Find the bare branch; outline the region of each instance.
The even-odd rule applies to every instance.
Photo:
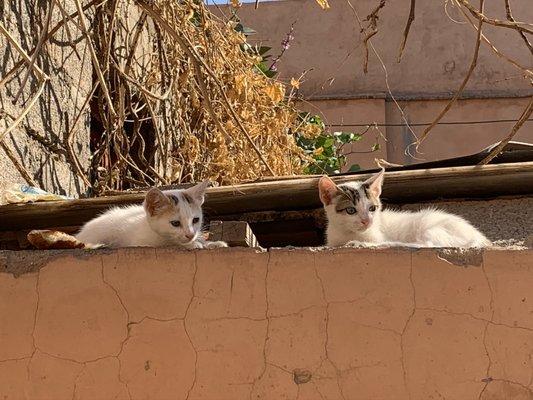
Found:
[[[505,4],[507,19],[512,22],[516,22],[512,14],[510,3],[510,0],[505,0]],[[533,54],[533,46],[530,42],[523,31],[518,31],[519,34],[532,54]]]
[[[479,165],[485,165],[487,164],[498,155],[509,142],[516,134],[522,126],[529,118],[533,112],[533,95],[528,104],[506,138],[499,143],[497,147],[492,150],[489,155],[480,162]]]
[[[444,108],[434,120],[423,132],[419,138],[416,142],[416,150],[418,151],[419,147],[422,143],[427,137],[431,131],[445,115],[451,108],[460,96],[467,84],[470,79],[473,72],[476,67],[478,58],[482,32],[483,18],[480,17],[477,28],[477,33],[474,52],[472,60],[469,69],[460,86],[454,95],[452,99],[448,102]],[[484,4],[484,0],[480,0],[480,10],[483,11]]]
[[[378,33],[377,24],[379,17],[379,12],[386,4],[386,0],[380,0],[380,2],[363,21],[369,22],[367,26],[361,29],[361,33],[365,33],[363,40],[364,49],[364,53],[363,70],[365,74],[368,72],[368,62],[369,56],[368,43],[371,38]]]
[[[533,29],[526,27],[527,26],[531,26],[531,24],[521,22],[513,21],[505,21],[497,19],[492,19],[485,16],[482,9],[477,10],[466,0],[455,0],[460,4],[467,8],[472,15],[477,19],[481,19],[485,23],[492,25],[511,29],[519,31],[530,34],[533,34]]]
[[[409,14],[404,31],[403,36],[403,37],[399,50],[397,61],[399,64],[401,61],[402,57],[408,37],[410,30],[412,24],[415,19],[415,14],[416,0],[411,0],[410,6],[410,10]]]

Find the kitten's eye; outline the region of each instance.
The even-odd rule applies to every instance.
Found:
[[[194,224],[198,223],[200,219],[197,217],[196,217],[192,219],[193,223]]]
[[[357,212],[355,208],[353,207],[349,207],[345,209],[346,212],[351,215],[355,214]]]
[[[371,205],[369,208],[369,211],[372,212],[376,211],[377,207],[375,205]]]
[[[175,227],[179,227],[181,225],[180,221],[176,220],[172,221],[170,221],[170,224]]]

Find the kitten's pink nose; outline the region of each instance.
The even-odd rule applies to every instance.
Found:
[[[188,233],[186,234],[185,235],[185,236],[188,240],[192,240],[194,237],[194,233]]]
[[[361,220],[361,224],[365,226],[368,226],[370,222],[369,220]]]

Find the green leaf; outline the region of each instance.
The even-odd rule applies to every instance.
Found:
[[[262,56],[270,50],[273,48],[266,46],[261,46],[257,51],[259,55],[263,55]]]
[[[254,34],[257,33],[256,31],[252,29],[247,27],[243,27],[242,29],[242,33],[246,36],[249,36]]]
[[[264,73],[268,78],[272,78],[276,76],[277,74],[277,72],[276,71],[268,70],[266,71],[264,71]]]
[[[278,73],[275,71],[273,71],[269,69],[268,68],[264,63],[259,63],[254,66],[259,70],[259,71],[269,78],[273,78]]]
[[[362,135],[351,132],[334,132],[334,135],[337,137],[338,141],[344,144],[351,143],[358,141],[362,139]]]
[[[246,43],[241,44],[241,49],[244,51],[249,51],[253,49],[253,47],[249,44],[245,42]]]
[[[348,170],[348,172],[356,172],[361,170],[361,169],[360,165],[356,164],[352,164]]]
[[[323,145],[324,148],[330,148],[334,145],[335,141],[336,140],[332,137],[326,137],[326,138]]]
[[[376,151],[380,149],[381,147],[379,143],[375,143],[372,147],[371,149],[372,151]]]

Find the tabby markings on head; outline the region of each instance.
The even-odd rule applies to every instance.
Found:
[[[178,197],[174,195],[169,195],[168,197],[173,201],[175,205],[178,205],[179,201]]]
[[[357,189],[347,186],[338,186],[341,191],[341,197],[337,203],[336,207],[336,211],[340,212],[344,210],[348,207],[352,207],[356,205],[359,201],[361,195]]]

